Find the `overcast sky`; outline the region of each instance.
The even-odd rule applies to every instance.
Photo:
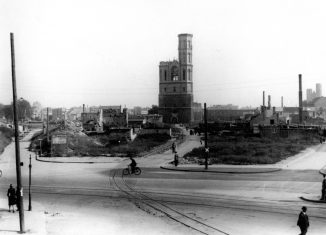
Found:
[[[16,67],[18,97],[23,97],[31,102],[38,101],[44,106],[59,107],[79,106],[83,104],[92,105],[150,106],[158,103],[159,62],[178,58],[178,33],[193,33],[194,100],[209,105],[230,103],[241,106],[259,106],[262,102],[262,92],[272,96],[272,106],[280,106],[282,95],[286,106],[298,106],[298,73],[303,74],[303,97],[307,88],[315,88],[316,83],[324,83],[326,76],[326,1],[274,0],[269,1],[259,0],[246,1],[242,0],[209,1],[201,0],[119,0],[115,1],[107,0],[75,0],[27,0],[0,0],[0,103],[9,104],[12,99],[10,54],[10,31],[15,35]]]

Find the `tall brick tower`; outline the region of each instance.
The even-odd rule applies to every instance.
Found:
[[[192,60],[192,34],[178,34],[179,42],[178,48],[179,56],[179,61],[173,60],[175,61],[160,62],[159,68],[160,68],[159,100],[159,114],[163,115],[163,122],[168,123],[190,123],[194,121],[193,104],[193,82],[192,73],[193,69]]]

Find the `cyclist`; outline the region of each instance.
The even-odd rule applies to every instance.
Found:
[[[131,173],[135,173],[135,169],[137,165],[136,161],[134,160],[132,156],[130,156],[131,164],[130,162],[129,166],[131,170]]]

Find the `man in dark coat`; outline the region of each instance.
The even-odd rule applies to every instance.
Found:
[[[136,161],[134,160],[132,156],[130,156],[131,163],[129,164],[131,171],[131,173],[135,173],[135,169],[137,165]]]
[[[326,197],[325,193],[326,195],[326,181],[325,174],[323,174],[322,189],[321,201],[322,200],[326,200],[326,198],[324,197]]]
[[[10,186],[7,192],[8,202],[9,208],[8,212],[10,212],[10,208],[12,207],[12,211],[14,214],[14,206],[16,203],[16,194],[15,190],[12,185],[11,183]]]
[[[307,213],[306,215],[307,208],[304,206],[303,206],[298,218],[297,225],[300,227],[301,233],[300,235],[306,235],[308,227],[309,227],[309,219]]]

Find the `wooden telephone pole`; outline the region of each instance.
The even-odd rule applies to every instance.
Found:
[[[20,156],[19,135],[18,119],[17,110],[17,103],[16,84],[15,63],[14,42],[14,34],[10,32],[11,48],[11,55],[12,77],[13,99],[14,122],[15,130],[15,141],[16,163],[16,169],[17,185],[17,189],[19,192],[17,200],[19,212],[20,226],[20,232],[23,233],[25,232],[24,215],[23,194],[23,190],[21,182],[21,167]]]

